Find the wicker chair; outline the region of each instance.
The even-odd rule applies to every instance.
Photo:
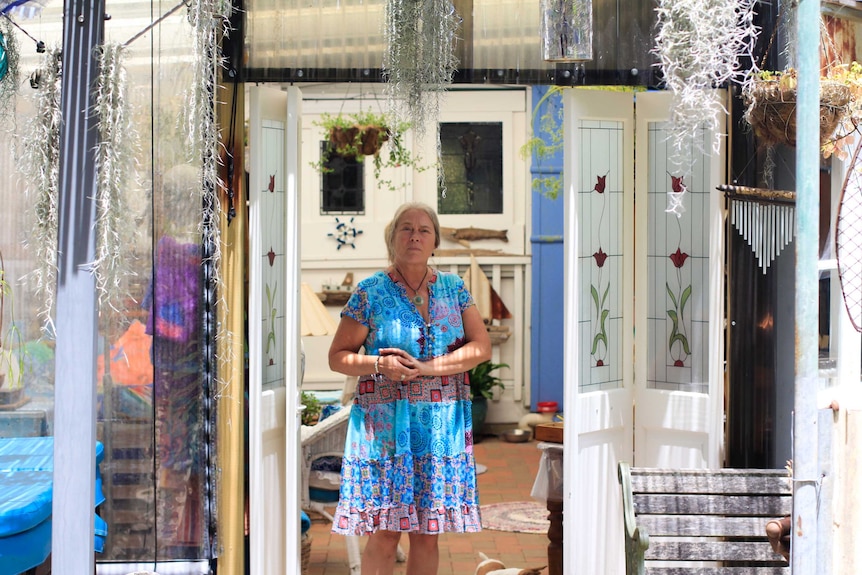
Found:
[[[310,481],[313,463],[322,457],[335,456],[343,456],[348,424],[350,419],[353,390],[355,389],[355,378],[348,378],[342,400],[344,404],[341,409],[312,426],[301,426],[301,508],[306,511],[312,511],[326,518],[330,523],[334,521],[333,517],[325,508],[328,502],[315,501],[311,495]],[[360,561],[359,537],[349,536],[346,540],[350,573],[356,575],[360,573],[361,559]],[[399,544],[396,554],[398,562],[406,562],[406,556]]]

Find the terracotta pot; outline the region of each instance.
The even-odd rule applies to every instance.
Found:
[[[385,128],[370,126],[364,129],[360,136],[361,143],[360,150],[363,155],[369,156],[378,154],[383,144],[388,140],[389,136]]]
[[[359,128],[357,127],[344,128],[338,127],[333,127],[330,131],[330,142],[338,154],[346,155],[345,152],[355,145],[354,144],[356,137],[359,132]]]

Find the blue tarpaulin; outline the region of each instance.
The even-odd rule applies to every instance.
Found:
[[[0,522],[0,575],[15,575],[42,564],[51,552],[51,525],[53,482],[53,437],[29,437],[25,438],[0,438]],[[105,500],[99,466],[104,456],[104,449],[101,443],[96,444],[96,467],[95,506],[100,505]],[[96,514],[94,529],[94,551],[102,552],[107,532],[107,523]]]

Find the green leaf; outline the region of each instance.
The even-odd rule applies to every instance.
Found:
[[[678,308],[678,306],[676,298],[674,293],[671,289],[668,283],[666,283],[666,288],[667,292],[673,303],[674,307],[674,308]]]
[[[598,333],[594,338],[592,347],[591,354],[595,354],[597,349],[598,343],[600,342],[604,343],[607,348],[607,336],[603,333]]]
[[[686,304],[692,293],[692,286],[690,285],[686,287],[681,296],[679,309],[682,316]]]

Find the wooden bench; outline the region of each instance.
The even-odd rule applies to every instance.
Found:
[[[765,526],[768,521],[791,513],[791,495],[790,478],[786,470],[749,470],[731,469],[709,470],[632,468],[626,462],[619,462],[618,471],[622,494],[627,575],[731,575],[789,575],[790,569],[782,557],[773,551],[766,537]]]

